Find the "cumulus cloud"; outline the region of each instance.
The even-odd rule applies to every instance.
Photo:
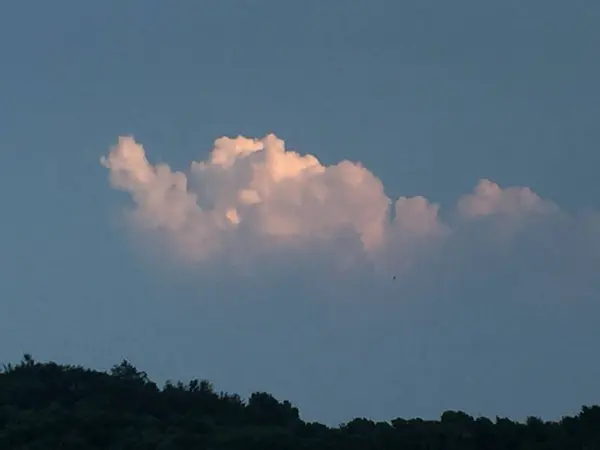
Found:
[[[317,157],[286,149],[282,140],[271,134],[261,139],[220,137],[206,161],[193,162],[185,173],[149,161],[143,147],[131,137],[122,137],[101,162],[109,170],[111,186],[130,194],[132,203],[126,214],[136,235],[146,235],[145,246],[165,248],[183,266],[193,270],[190,291],[201,293],[201,307],[173,318],[173,328],[196,330],[188,337],[208,355],[216,339],[228,362],[212,359],[206,376],[235,390],[263,389],[296,401],[309,418],[334,422],[357,415],[385,418],[401,415],[437,416],[445,408],[462,408],[474,414],[558,415],[577,410],[597,384],[595,375],[585,368],[589,357],[569,349],[582,348],[598,337],[591,319],[600,313],[596,300],[600,288],[600,215],[595,211],[571,215],[526,187],[502,186],[490,180],[479,180],[472,191],[446,207],[421,196],[390,199],[378,177],[360,164],[347,161],[325,166]],[[367,380],[371,388],[357,392],[354,388]],[[580,380],[566,387],[565,378]],[[323,401],[332,406],[323,413]]]
[[[414,258],[425,257],[432,247],[456,233],[456,227],[490,216],[499,219],[505,233],[512,235],[516,232],[515,223],[528,217],[552,214],[560,211],[553,203],[545,201],[527,187],[502,187],[489,180],[480,180],[473,192],[458,200],[457,208],[458,222],[451,225],[442,222],[439,215],[440,206],[422,197],[402,197],[394,201],[386,196],[382,182],[361,164],[345,161],[325,167],[315,156],[286,149],[284,141],[272,134],[260,139],[222,137],[217,139],[207,161],[193,162],[187,174],[173,170],[165,164],[153,164],[147,160],[143,146],[130,137],[122,137],[101,162],[110,172],[112,187],[131,193],[134,205],[129,218],[138,230],[154,230],[184,261],[205,262],[220,258],[252,258],[265,252],[276,252],[285,249],[305,250],[309,245],[328,246],[329,251],[343,253],[350,247],[360,253],[357,257],[368,260],[380,267],[393,265],[410,267]]]
[[[499,185],[488,180],[483,179],[479,182],[475,189],[474,193],[461,198],[458,204],[459,211],[466,217],[471,218],[496,214],[513,215],[519,215],[532,212],[537,213],[553,212],[557,210],[556,206],[549,202],[544,201],[528,187],[510,187],[502,190]]]
[[[182,256],[200,261],[228,248],[228,242],[252,246],[252,239],[274,245],[300,245],[309,239],[328,239],[340,234],[351,233],[357,236],[365,250],[372,251],[381,246],[384,238],[389,201],[384,195],[382,183],[367,170],[359,165],[345,161],[335,166],[325,167],[312,155],[303,156],[285,149],[283,141],[272,135],[259,140],[241,137],[218,139],[208,161],[192,163],[189,176],[173,171],[166,165],[151,165],[146,158],[143,147],[128,137],[120,138],[118,144],[102,162],[110,170],[112,186],[130,192],[135,203],[132,218],[138,226],[163,232]],[[413,213],[416,217],[421,214],[417,208]]]

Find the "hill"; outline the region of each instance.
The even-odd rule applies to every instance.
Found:
[[[438,450],[553,450],[600,449],[600,406],[583,407],[579,415],[548,423],[532,416],[524,424],[505,418],[474,418],[460,411],[447,411],[436,421],[397,418],[386,422],[376,422],[360,417],[336,428],[303,421],[297,408],[287,401],[279,401],[268,393],[256,392],[246,400],[235,394],[215,392],[211,383],[205,380],[169,383],[160,388],[143,373],[126,360],[106,372],[94,371],[83,367],[36,362],[30,355],[26,355],[17,365],[5,365],[0,375],[0,449],[46,450],[57,449],[157,450],[194,449],[219,450],[367,450],[371,449]]]

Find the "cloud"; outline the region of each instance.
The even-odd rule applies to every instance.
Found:
[[[143,147],[128,137],[120,138],[118,144],[102,162],[110,170],[113,187],[130,192],[136,205],[130,217],[139,228],[161,231],[181,257],[201,262],[220,252],[232,251],[233,246],[246,252],[256,242],[266,245],[301,246],[308,240],[328,240],[344,234],[354,234],[366,251],[372,251],[381,246],[384,238],[389,205],[380,181],[367,170],[359,165],[344,161],[334,166],[325,167],[312,155],[303,156],[285,149],[283,142],[272,134],[260,140],[239,137],[234,139],[222,138],[215,141],[215,147],[208,161],[192,163],[189,177],[164,165],[152,166],[146,158]],[[424,215],[417,209],[410,214]]]
[[[129,193],[133,202],[126,215],[135,234],[145,236],[144,245],[161,253],[165,248],[172,259],[192,273],[189,284],[201,291],[202,309],[176,319],[178,328],[189,321],[239,363],[213,363],[214,371],[206,375],[237,390],[250,385],[296,401],[308,417],[333,423],[357,414],[385,418],[404,414],[434,416],[445,408],[462,408],[474,414],[525,416],[567,414],[585,403],[596,382],[587,356],[573,351],[599,338],[591,318],[600,313],[596,299],[600,293],[600,215],[596,210],[571,215],[526,187],[502,186],[490,180],[479,180],[472,192],[458,199],[454,206],[444,207],[421,196],[389,199],[380,180],[361,164],[345,161],[326,167],[317,157],[288,150],[282,140],[271,134],[259,140],[242,137],[217,139],[207,161],[193,162],[185,173],[148,161],[143,147],[131,137],[121,137],[101,163],[109,170],[111,187]],[[348,390],[368,380],[370,388],[348,397]],[[566,389],[565,379],[580,380]],[[322,401],[334,406],[324,414]]]
[[[511,237],[517,230],[515,226],[528,217],[555,214],[560,210],[553,203],[544,201],[528,187],[503,188],[488,180],[480,180],[472,193],[459,199],[456,210],[459,220],[453,225],[442,223],[439,214],[440,206],[422,197],[401,197],[394,202],[386,196],[382,182],[361,164],[345,161],[326,167],[312,154],[303,155],[286,149],[282,140],[271,134],[261,139],[223,137],[217,140],[207,161],[193,162],[187,175],[164,164],[153,165],[147,160],[144,148],[131,137],[121,137],[101,163],[109,169],[112,187],[130,193],[134,202],[129,219],[138,230],[155,231],[181,260],[202,263],[224,258],[249,260],[285,249],[302,253],[308,246],[328,247],[327,251],[341,255],[354,248],[354,258],[367,259],[381,268],[396,263],[400,267],[410,267],[413,259],[421,256],[470,222],[493,216]]]
[[[544,201],[528,187],[513,187],[502,189],[495,183],[484,179],[479,182],[475,189],[474,193],[461,198],[458,204],[458,208],[461,214],[468,218],[487,216],[496,214],[513,215],[511,216],[529,213],[540,213],[553,212],[557,210],[556,206],[549,202]]]

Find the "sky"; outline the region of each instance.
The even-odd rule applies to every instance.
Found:
[[[106,369],[126,358],[156,381],[210,379],[217,389],[242,394],[264,390],[299,406],[303,418],[335,425],[358,416],[381,420],[403,417],[435,418],[448,408],[486,416],[558,418],[600,401],[597,318],[600,311],[600,182],[596,172],[600,164],[600,63],[598,59],[600,4],[596,0],[454,1],[183,0],[29,1],[5,3],[0,12],[0,201],[0,360],[13,363],[29,352],[34,358]]]

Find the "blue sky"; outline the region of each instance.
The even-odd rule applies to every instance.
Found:
[[[436,416],[445,409],[464,409],[473,414],[556,417],[576,411],[581,404],[598,402],[600,366],[591,354],[600,336],[592,324],[598,297],[600,183],[597,179],[600,101],[598,49],[600,6],[596,1],[357,1],[124,1],[84,2],[61,0],[54,2],[14,2],[0,11],[0,152],[0,194],[4,211],[0,226],[0,355],[7,362],[29,352],[37,357],[106,368],[126,356],[155,378],[210,378],[218,388],[240,393],[263,389],[298,404],[307,418],[335,423],[360,414],[382,419],[398,416]],[[555,202],[566,217],[527,217],[525,228],[504,241],[495,234],[506,222],[453,225],[454,237],[433,249],[413,250],[427,261],[393,285],[361,266],[349,275],[325,276],[336,271],[333,261],[309,245],[303,252],[282,250],[249,278],[208,257],[198,264],[176,263],[147,249],[171,242],[160,229],[148,239],[135,239],[144,233],[123,221],[122,209],[132,204],[129,196],[110,187],[108,170],[99,163],[121,135],[133,135],[152,164],[167,163],[175,170],[188,170],[191,162],[207,160],[215,139],[223,136],[261,138],[273,132],[291,149],[316,156],[327,167],[345,159],[361,162],[382,183],[389,199],[419,195],[441,205],[439,219],[451,223],[458,199],[471,193],[480,178],[501,186],[529,186],[541,199]],[[367,203],[347,199],[350,221],[360,216]],[[522,213],[522,205],[509,194],[506,208]],[[331,255],[346,244],[331,237]],[[258,257],[242,245],[238,251],[251,260]],[[392,262],[406,252],[393,246]]]

